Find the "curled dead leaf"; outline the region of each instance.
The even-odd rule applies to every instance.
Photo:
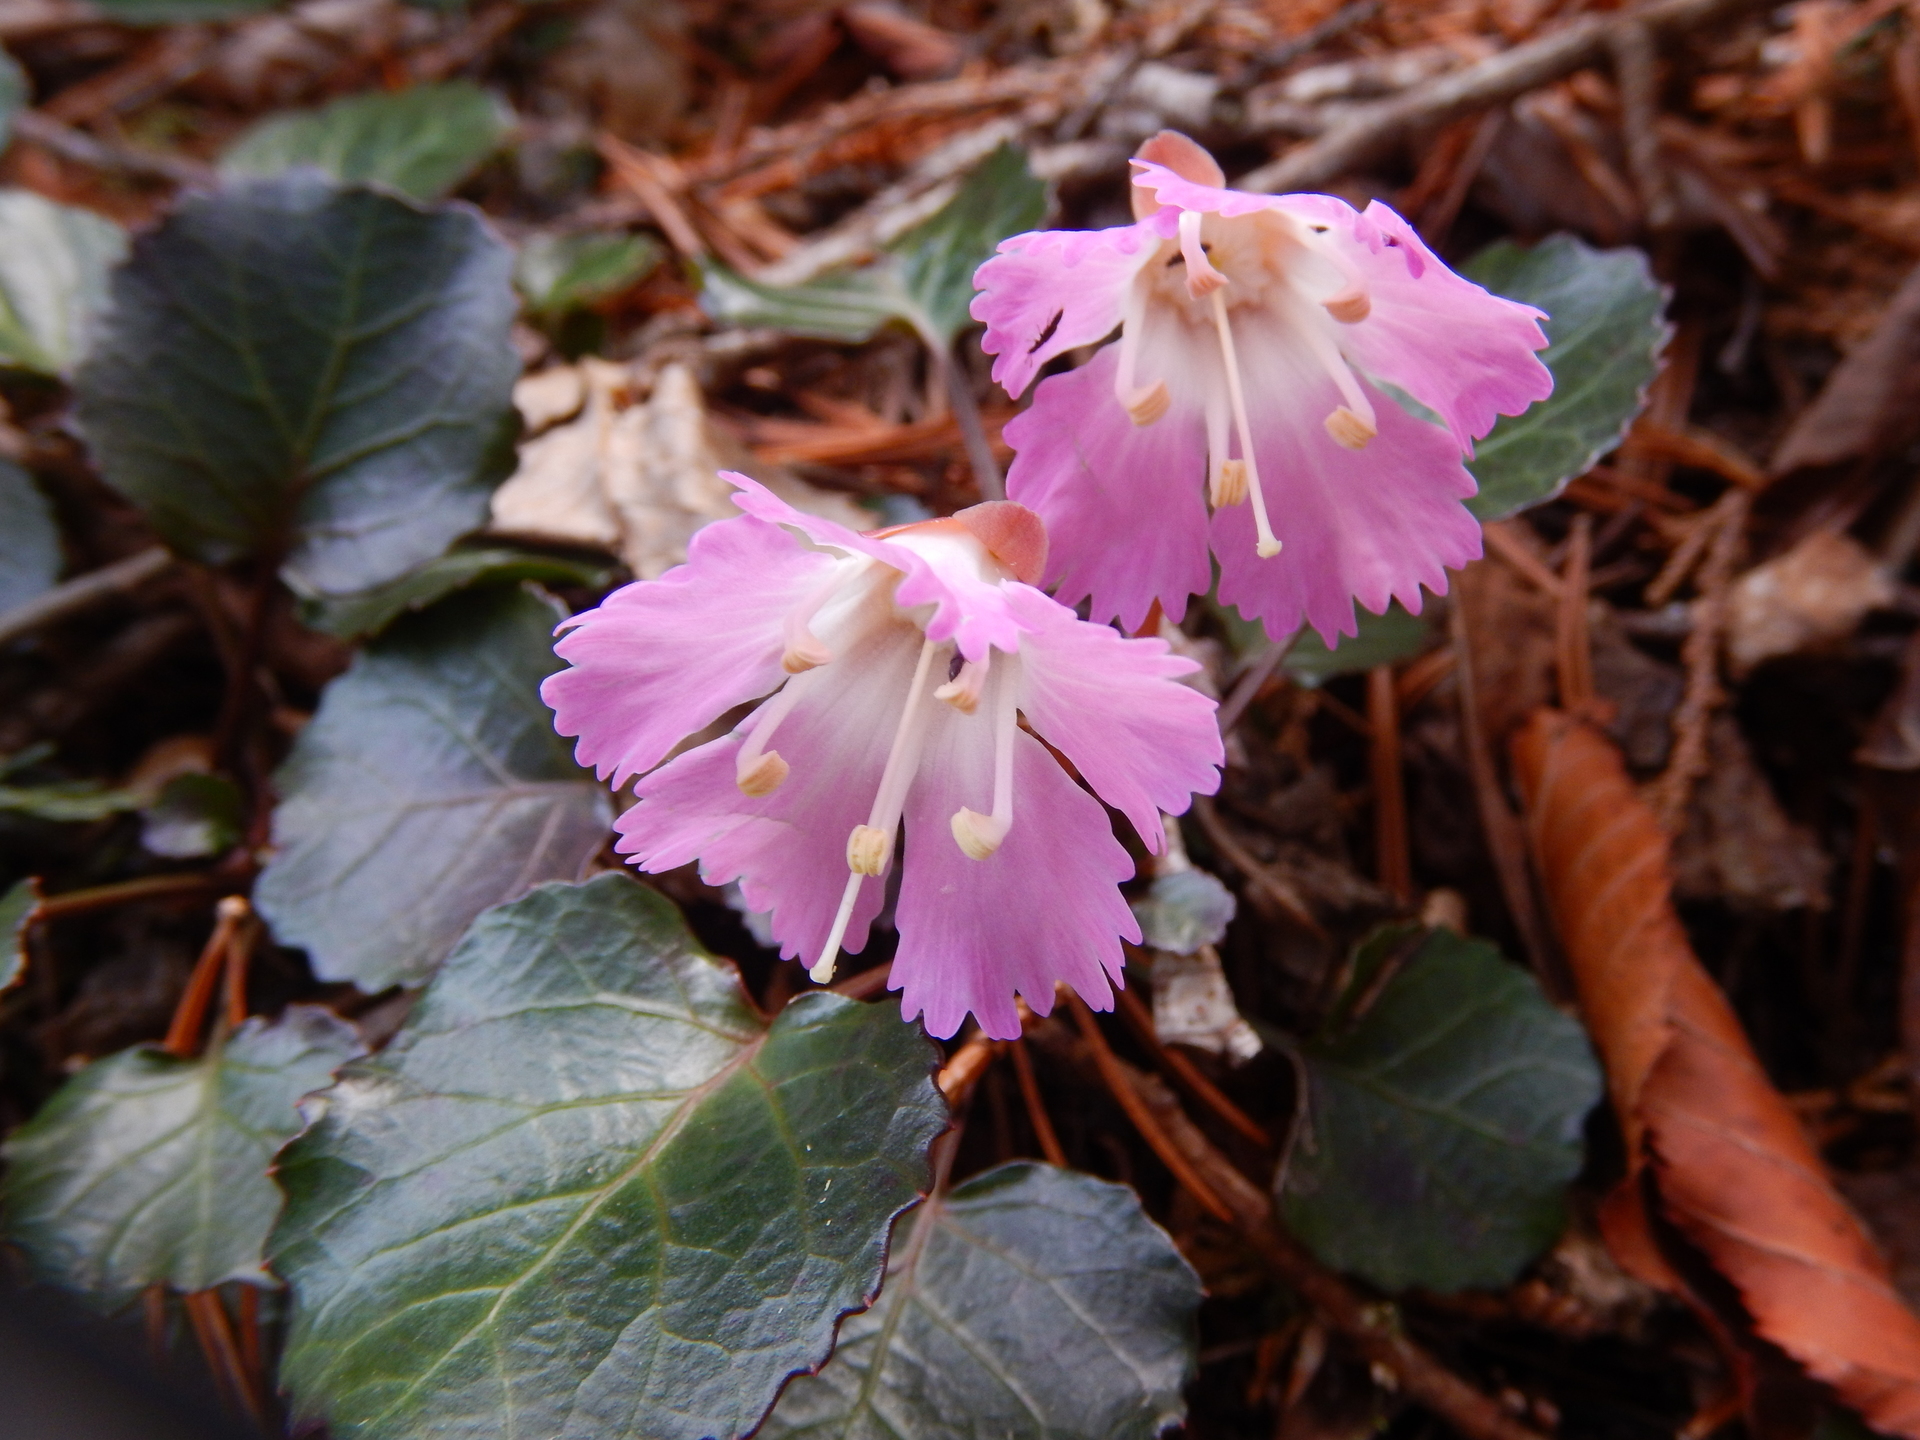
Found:
[[[1766,1077],[1730,1005],[1695,957],[1673,908],[1666,835],[1631,783],[1617,748],[1592,726],[1544,708],[1514,737],[1513,755],[1540,874],[1627,1141],[1630,1174],[1608,1202],[1607,1238],[1621,1264],[1637,1277],[1677,1294],[1689,1291],[1653,1244],[1644,1213],[1635,1214],[1649,1178],[1661,1210],[1735,1287],[1758,1335],[1778,1346],[1884,1433],[1920,1438],[1920,1319],[1903,1303],[1867,1230],[1841,1198],[1790,1107]]]
[[[669,364],[660,371],[645,402],[635,402],[627,367],[589,358],[576,367],[577,391],[555,370],[522,382],[523,413],[568,419],[523,444],[518,470],[492,497],[492,533],[603,549],[619,555],[638,578],[651,580],[684,560],[691,536],[705,524],[738,515],[723,468],[753,474],[790,505],[855,529],[872,528],[874,517],[844,496],[805,484],[775,467],[756,462],[712,427],[697,380],[683,364]]]

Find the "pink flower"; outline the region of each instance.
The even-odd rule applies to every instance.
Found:
[[[986,323],[994,377],[1016,398],[1052,356],[1122,333],[1078,370],[1046,380],[1004,435],[1016,451],[1007,491],[1042,515],[1053,542],[1047,581],[1069,605],[1090,597],[1093,617],[1139,627],[1156,597],[1175,622],[1212,581],[1208,546],[1220,564],[1219,597],[1282,638],[1306,619],[1330,642],[1354,630],[1353,598],[1377,613],[1395,598],[1417,613],[1423,586],[1444,594],[1447,570],[1480,555],[1480,528],[1462,503],[1476,487],[1460,460],[1496,421],[1551,393],[1538,310],[1494,296],[1450,271],[1399,216],[1376,200],[1362,214],[1334,197],[1231,192],[1212,157],[1186,137],[1163,131],[1133,160],[1136,224],[1094,232],[1035,232],[1010,238],[977,273],[973,315]],[[1380,390],[1391,384],[1437,415],[1445,428],[1415,418]]]
[[[1196,668],[1158,640],[1131,640],[1081,619],[1031,586],[1045,565],[1046,534],[1031,510],[1005,501],[867,536],[790,508],[749,478],[730,475],[743,516],[706,527],[694,538],[687,563],[656,580],[629,585],[566,624],[556,651],[571,664],[542,686],[561,733],[578,736],[577,758],[620,787],[636,776],[638,803],[618,818],[619,850],[647,872],[662,872],[698,859],[710,884],[739,880],[746,903],[770,916],[784,958],[804,958],[824,983],[842,949],[859,952],[882,905],[903,819],[907,842],[895,914],[900,941],[891,976],[907,1018],[923,1013],[933,1035],[951,1036],[970,1010],[995,1038],[1019,1034],[1016,991],[1044,1016],[1060,980],[1103,1009],[1122,974],[1121,942],[1141,935],[1116,886],[1134,871],[1100,803],[1077,784],[1046,747],[1063,754],[1097,796],[1122,811],[1156,854],[1165,844],[1160,812],[1183,812],[1193,791],[1214,790],[1223,754],[1210,700],[1175,680]],[[676,745],[739,705],[762,702],[729,733],[661,763]]]

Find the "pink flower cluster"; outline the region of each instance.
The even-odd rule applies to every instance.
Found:
[[[1363,214],[1328,196],[1265,197],[1226,190],[1211,157],[1183,137],[1162,134],[1136,160],[1136,224],[1100,232],[1040,232],[1011,238],[975,278],[996,379],[1017,397],[1055,355],[1121,334],[1079,369],[1047,379],[1005,435],[1016,451],[1007,501],[866,535],[792,509],[750,479],[729,474],[742,515],[699,532],[683,567],[623,589],[565,624],[557,652],[569,662],[541,691],[582,762],[638,798],[618,819],[619,851],[651,873],[697,861],[710,884],[736,882],[782,948],[824,983],[891,902],[899,941],[891,975],[905,1014],[950,1037],[970,1013],[997,1039],[1019,1034],[1018,996],[1044,1016],[1060,982],[1105,1009],[1139,929],[1117,887],[1134,873],[1101,801],[1125,816],[1150,852],[1164,848],[1163,818],[1217,787],[1223,754],[1212,701],[1181,681],[1196,668],[1157,638],[1124,638],[1104,621],[1138,627],[1156,599],[1176,622],[1220,562],[1219,595],[1283,636],[1306,619],[1331,641],[1354,626],[1353,600],[1380,611],[1396,596],[1411,608],[1480,550],[1461,456],[1494,422],[1548,393],[1538,312],[1491,295],[1448,271],[1398,216],[1376,203]],[[1439,426],[1411,415],[1377,386],[1393,385],[1439,417]],[[745,705],[754,707],[725,734],[679,748]],[[1091,622],[1066,607],[1087,599]]]

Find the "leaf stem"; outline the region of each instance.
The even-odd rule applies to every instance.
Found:
[[[945,372],[949,397],[979,493],[984,501],[997,501],[1006,499],[1004,480],[986,434],[982,416],[967,367],[947,353],[937,353],[936,362]]]

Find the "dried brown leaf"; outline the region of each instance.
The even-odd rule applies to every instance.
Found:
[[[1796,419],[1776,449],[1769,468],[1774,475],[1881,454],[1905,442],[1920,424],[1920,270],[1917,266],[1886,305],[1883,316],[1866,340],[1854,347],[1830,375],[1817,397]]]
[[[1920,1319],[1902,1302],[1868,1233],[1841,1198],[1788,1104],[1771,1085],[1729,1005],[1694,955],[1673,908],[1666,836],[1634,788],[1616,748],[1594,728],[1558,712],[1542,709],[1516,737],[1512,750],[1541,876],[1578,988],[1584,1017],[1606,1067],[1614,1105],[1627,1138],[1630,1174],[1613,1199],[1608,1239],[1624,1266],[1644,1280],[1683,1294],[1686,1288],[1650,1244],[1629,1244],[1632,1226],[1618,1223],[1650,1175],[1663,1211],[1737,1289],[1758,1334],[1778,1346],[1886,1433],[1920,1437]]]

